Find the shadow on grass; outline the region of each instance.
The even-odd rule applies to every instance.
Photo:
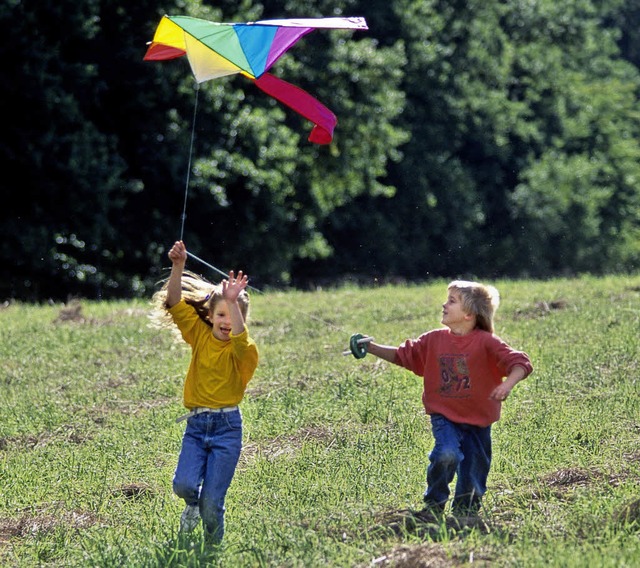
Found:
[[[463,536],[473,531],[477,531],[483,534],[488,534],[495,531],[485,519],[479,516],[471,516],[467,517],[457,516],[438,515],[428,511],[407,509],[383,513],[376,519],[377,524],[372,527],[369,532],[378,536],[391,538],[399,536],[404,537],[410,535],[423,539],[427,539],[436,541],[445,540]]]

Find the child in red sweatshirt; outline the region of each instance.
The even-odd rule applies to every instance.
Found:
[[[424,495],[425,509],[438,514],[443,513],[450,494],[449,485],[457,475],[452,508],[455,515],[475,515],[480,508],[490,468],[492,454],[491,425],[500,418],[501,405],[516,384],[530,374],[533,369],[528,354],[514,349],[494,334],[493,318],[499,303],[499,294],[495,288],[475,282],[454,281],[449,284],[447,301],[443,304],[442,323],[447,327],[426,332],[416,339],[408,339],[398,347],[382,345],[370,341],[366,351],[380,358],[410,370],[423,378],[424,384],[422,399],[426,412],[430,417],[435,444],[429,456],[430,463],[427,470],[427,487]]]

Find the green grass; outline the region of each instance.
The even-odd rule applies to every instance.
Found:
[[[200,532],[185,537],[176,531],[182,504],[170,491],[184,425],[174,421],[183,411],[180,394],[190,353],[168,333],[148,326],[148,302],[87,302],[66,306],[10,304],[0,310],[0,566],[178,567],[183,566],[440,566],[615,567],[640,565],[640,376],[638,369],[640,324],[640,276],[497,282],[503,301],[496,318],[497,334],[531,356],[536,372],[514,390],[494,431],[494,459],[481,523],[415,523],[404,513],[420,507],[432,436],[420,402],[420,378],[370,356],[360,360],[341,354],[353,332],[367,333],[383,343],[396,344],[438,325],[447,283],[369,288],[348,287],[316,292],[253,293],[250,329],[260,348],[261,362],[242,405],[245,424],[245,448],[227,499],[227,531],[223,548],[214,551],[203,545]]]

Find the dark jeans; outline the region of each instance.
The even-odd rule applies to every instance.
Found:
[[[456,513],[474,513],[479,510],[482,498],[486,490],[486,483],[491,463],[491,426],[481,427],[455,423],[440,415],[431,415],[431,422],[435,445],[429,456],[430,462],[427,471],[427,487],[424,497],[426,506],[434,506],[443,510],[450,494],[449,485],[456,474],[457,478],[452,508]]]
[[[232,480],[240,454],[242,445],[242,420],[240,409],[231,412],[217,413],[203,413],[189,418],[183,438],[181,450],[173,481],[173,489],[176,495],[184,499],[188,505],[198,504],[205,532],[215,542],[220,542],[224,534],[225,497]]]

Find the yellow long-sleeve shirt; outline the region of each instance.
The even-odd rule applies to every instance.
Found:
[[[242,400],[248,383],[252,378],[258,363],[259,356],[256,344],[250,337],[246,325],[243,332],[237,335],[231,334],[229,341],[222,341],[214,337],[211,327],[202,321],[191,306],[182,299],[179,303],[175,304],[169,311],[183,338],[191,346],[192,354],[184,385],[184,406],[189,409],[200,407],[216,408],[236,405]]]

